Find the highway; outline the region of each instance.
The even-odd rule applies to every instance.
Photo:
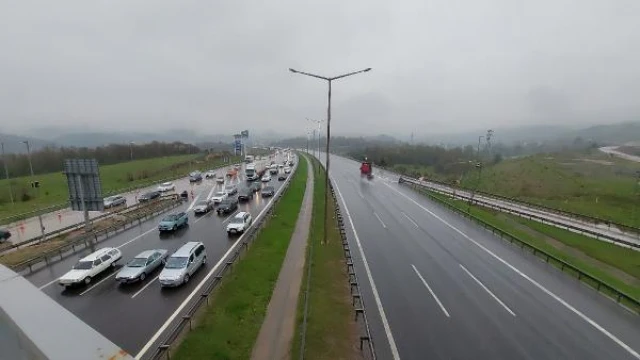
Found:
[[[225,230],[226,222],[234,215],[219,216],[214,211],[202,216],[196,216],[190,211],[189,226],[179,230],[173,234],[158,234],[157,224],[162,216],[144,223],[140,226],[124,232],[99,244],[98,248],[107,246],[119,247],[124,256],[114,271],[108,271],[100,277],[93,280],[89,286],[66,290],[57,284],[56,280],[73,266],[77,260],[90,252],[87,248],[83,253],[64,259],[25,277],[52,298],[109,339],[120,346],[131,354],[136,355],[170,319],[184,303],[197,298],[189,296],[205,276],[233,245],[239,237],[228,238]],[[188,241],[200,241],[204,243],[207,251],[207,264],[194,275],[186,285],[176,288],[161,289],[157,280],[160,270],[147,276],[145,282],[129,285],[120,285],[114,280],[114,276],[121,266],[143,250],[158,248],[168,249],[171,253]],[[271,198],[264,198],[258,193],[247,203],[240,203],[239,211],[249,211],[255,219],[261,211],[265,209]],[[197,190],[196,198],[205,198],[224,185],[215,184],[215,180],[204,180]],[[275,175],[269,184],[280,189],[285,182],[279,181]],[[171,211],[190,210],[194,202],[190,202]],[[240,171],[239,176],[228,183],[245,183],[244,177]]]
[[[361,179],[357,162],[332,155],[330,171],[345,221],[353,257],[368,315],[375,346],[379,359],[640,359],[640,322],[639,317],[572,278],[434,202],[397,183],[398,178],[375,172],[374,180]]]
[[[74,211],[70,208],[66,208],[58,211],[47,213],[42,215],[43,223],[46,232],[52,232],[76,224],[81,224],[84,220],[84,214],[80,211]],[[5,226],[12,234],[11,242],[15,244],[28,240],[41,235],[38,217],[36,216],[20,221],[14,222]],[[176,192],[179,193],[185,190],[196,193],[202,184],[189,182],[188,173],[183,177],[172,181],[176,186]],[[139,196],[149,191],[156,190],[160,183],[125,193],[119,194],[126,197],[128,206],[136,204]],[[216,169],[216,175],[221,174],[226,174],[228,170],[232,165]],[[92,211],[88,213],[92,219],[105,213],[104,212]],[[106,209],[106,211],[118,211],[121,207],[111,209]],[[169,191],[167,194],[173,193]]]

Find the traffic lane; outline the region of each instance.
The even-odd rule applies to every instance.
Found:
[[[481,275],[489,285],[495,288],[497,294],[511,304],[515,311],[524,314],[519,316],[537,327],[541,334],[550,334],[546,329],[555,329],[557,334],[553,338],[575,338],[577,333],[586,341],[575,346],[582,346],[586,344],[598,344],[598,348],[592,353],[613,358],[628,358],[631,353],[618,344],[618,339],[627,345],[635,344],[640,336],[640,329],[637,317],[613,302],[572,278],[542,262],[538,258],[507,243],[464,219],[458,217],[435,202],[428,209],[505,261],[552,293],[552,295],[534,285],[522,276],[454,230],[446,226],[422,209],[415,206],[405,206],[408,211],[426,226],[442,229],[448,233],[439,238],[442,244],[461,256],[466,256],[464,261],[471,271]],[[424,206],[430,202],[427,198],[418,201]],[[572,308],[586,315],[588,319],[575,312]],[[571,308],[563,305],[560,301],[566,301]],[[596,321],[597,326],[590,325],[590,320]],[[616,338],[611,338],[604,331],[611,333]],[[605,331],[600,330],[601,325]]]
[[[429,247],[428,252],[434,255],[432,261],[446,261],[451,263],[452,277],[443,284],[443,303],[450,304],[452,317],[471,307],[475,311],[486,311],[485,306],[489,306],[503,314],[513,311],[518,316],[513,323],[496,314],[491,314],[482,320],[472,314],[459,314],[466,321],[459,325],[465,329],[459,333],[467,333],[475,325],[502,319],[495,325],[501,328],[500,332],[493,335],[501,338],[503,343],[512,342],[513,349],[523,349],[526,354],[532,355],[536,358],[562,358],[625,359],[630,357],[628,353],[583,321],[567,311],[545,294],[525,283],[522,278],[514,278],[507,268],[496,262],[474,253],[472,248],[456,240],[459,235],[413,212],[409,212],[430,236],[416,243],[423,247],[428,248],[428,242],[438,242],[437,246]],[[493,303],[469,307],[467,303],[460,309],[462,297],[477,303],[479,298],[460,291],[467,286],[485,293],[476,295]],[[439,272],[434,288],[438,287],[437,282],[444,277]],[[491,329],[483,325],[485,333],[490,333]],[[513,352],[510,357],[524,356]],[[396,198],[389,196],[392,202],[396,202]],[[407,207],[400,204],[403,210]]]
[[[174,289],[160,289],[157,277],[159,270],[149,275],[144,282],[125,286],[117,284],[112,276],[120,269],[117,269],[102,276],[94,281],[95,287],[87,291],[86,287],[65,291],[47,289],[46,293],[104,335],[130,352],[135,353],[140,349],[162,323],[179,305],[199,281],[199,275],[194,276],[187,285]],[[150,248],[168,248],[171,253],[188,241],[203,241],[207,250],[208,263],[215,263],[231,246],[233,238],[228,238],[225,227],[230,215],[223,217],[212,212],[200,218],[187,229],[179,230],[175,235],[161,236],[151,237],[142,242],[136,242],[129,251],[133,255]],[[252,202],[242,204],[239,210],[249,210],[254,217],[263,209],[269,199],[263,199],[258,195]],[[197,273],[205,273],[209,270],[203,269]],[[114,318],[121,320],[114,323]]]
[[[488,298],[481,297],[476,288],[465,285],[457,275],[459,270],[447,254],[432,243],[426,249],[418,245],[423,242],[424,234],[416,229],[408,227],[397,218],[372,196],[367,196],[358,202],[359,195],[344,190],[343,194],[371,267],[390,326],[402,358],[470,358],[476,356],[491,358],[522,358],[525,353],[519,350],[515,339],[510,339],[511,314],[506,313]],[[485,344],[496,336],[506,340],[487,349]],[[427,289],[413,268],[414,264],[431,288]],[[476,326],[468,326],[469,319],[475,319],[469,323]],[[378,216],[371,216],[375,212]]]

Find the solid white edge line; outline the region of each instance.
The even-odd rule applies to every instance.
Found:
[[[171,315],[138,353],[135,357],[136,360],[140,360],[151,347],[171,324],[175,319],[183,310],[209,279],[217,270],[229,255],[238,245],[247,233],[246,231],[238,238],[228,250],[200,282],[189,295]],[[270,207],[273,200],[276,196],[274,195],[268,202],[261,212],[257,216],[255,221],[252,222],[251,227],[255,225],[260,217],[261,218]],[[277,196],[285,187],[281,186],[276,194]]]
[[[385,183],[389,188],[406,198],[425,211],[462,236],[466,239],[480,248],[512,270],[558,302],[573,313],[577,315],[596,329],[609,338],[637,359],[640,359],[640,354],[633,349],[603,327],[554,293],[546,288],[530,277],[473,239],[460,230],[455,227],[402,192]]]
[[[152,284],[154,282],[159,278],[159,274],[151,280],[139,290],[131,296],[131,300],[132,299],[136,297]]]
[[[372,275],[362,246],[351,217],[348,208],[336,182],[332,181],[334,186],[343,205],[345,213],[352,229],[358,248],[372,291],[374,299],[376,303],[390,348],[394,360],[399,360],[400,358],[396,344],[393,336],[376,286]]]
[[[411,218],[405,213],[403,212],[401,212],[403,216],[409,220],[416,228],[419,228],[419,225]]]
[[[413,264],[411,265],[414,271],[417,275],[421,281],[428,290],[439,306],[443,312],[447,317],[450,317],[450,315],[439,299],[423,277],[414,265]]]
[[[113,276],[115,276],[117,272],[115,270],[114,272],[98,282],[93,285],[78,295],[81,296],[82,296],[90,291],[105,281]]]
[[[478,279],[467,269],[461,264],[458,265],[479,285],[495,300],[512,315],[515,317],[517,315],[505,304],[492,292]]]
[[[382,227],[386,229],[386,225],[383,222],[379,216],[376,212],[373,212],[374,216],[377,218],[380,223],[381,223]]]

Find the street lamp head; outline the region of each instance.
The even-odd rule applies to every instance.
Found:
[[[373,69],[371,68],[367,68],[363,70],[363,72],[367,72]]]
[[[298,73],[298,71],[292,68],[289,68],[289,71],[293,73]]]

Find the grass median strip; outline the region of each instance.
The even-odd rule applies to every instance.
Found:
[[[311,261],[311,276],[308,280],[306,269],[303,280],[303,285],[298,303],[297,326],[291,354],[297,358],[300,353],[302,344],[302,335],[306,284],[309,279],[308,302],[308,313],[304,344],[304,359],[357,359],[362,357],[357,347],[358,339],[358,327],[354,319],[354,311],[351,301],[345,257],[337,222],[333,215],[336,204],[330,196],[329,209],[332,215],[329,221],[329,230],[326,244],[321,244],[324,234],[323,223],[325,180],[324,168],[321,172],[315,171],[313,214],[309,242],[312,247],[311,258],[307,255],[307,262]],[[313,158],[312,163],[317,170],[319,162]]]
[[[299,161],[298,167],[289,187],[275,207],[273,215],[262,229],[248,250],[225,276],[219,288],[212,293],[212,303],[199,318],[197,326],[190,332],[179,346],[171,359],[249,359],[256,339],[259,332],[297,221],[305,190],[307,177],[307,161]]]
[[[475,206],[469,207],[468,203],[461,200],[454,200],[442,194],[430,193],[430,195],[458,209],[467,211],[474,216],[495,227],[514,235],[519,239],[544,251],[549,254],[570,264],[584,272],[597,278],[614,288],[640,300],[640,252],[618,246],[569,231],[515,216]],[[588,279],[581,279],[589,284]],[[553,265],[561,266],[554,261]]]

